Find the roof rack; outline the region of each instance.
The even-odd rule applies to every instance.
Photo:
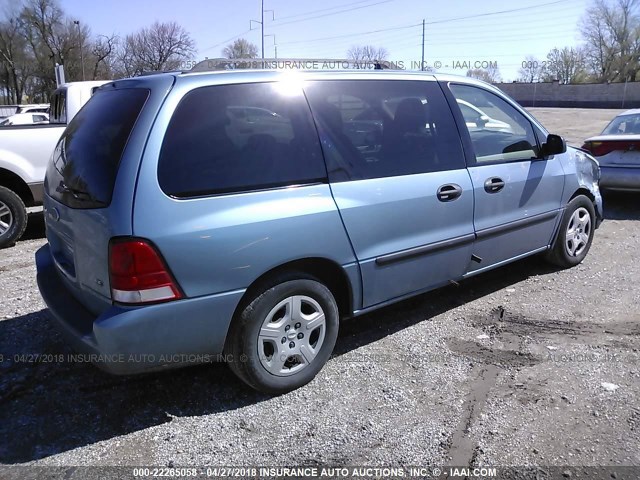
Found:
[[[188,70],[184,71],[185,70],[169,70],[165,71],[146,71],[139,74],[136,76],[147,76],[163,74],[174,73],[185,73],[189,72]]]
[[[396,63],[384,60],[380,61],[357,61],[346,59],[316,59],[294,58],[243,58],[237,59],[219,58],[206,59],[196,64],[188,73],[214,71],[243,70],[351,70],[401,70]]]

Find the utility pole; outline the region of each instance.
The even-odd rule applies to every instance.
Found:
[[[264,61],[264,36],[265,38],[264,29],[264,15],[267,11],[272,13],[272,22],[275,18],[274,10],[264,10],[264,0],[261,0],[261,21],[254,20],[250,20],[250,30],[253,30],[253,23],[257,23],[261,25],[261,57]]]
[[[424,62],[425,42],[425,19],[423,19],[422,24],[422,46],[421,65],[421,71],[424,71]]]
[[[80,21],[78,20],[74,20],[73,23],[77,26],[78,30],[80,48],[80,52],[82,68],[82,80],[85,81],[85,71],[83,55],[83,45],[81,32],[80,25]]]

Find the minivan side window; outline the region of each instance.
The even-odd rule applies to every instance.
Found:
[[[321,134],[323,148],[331,182],[388,177],[465,168],[462,146],[451,111],[438,84],[430,81],[380,80],[321,80],[306,83],[305,90]]]
[[[289,186],[326,181],[326,168],[309,108],[302,92],[284,91],[279,82],[210,86],[194,89],[181,100],[171,119],[162,144],[158,167],[159,184],[166,194],[179,198]]]
[[[536,159],[539,155],[538,143],[531,122],[515,108],[499,96],[482,88],[467,85],[449,84],[450,89],[456,99],[457,104],[460,109],[471,138],[477,164],[517,161]]]

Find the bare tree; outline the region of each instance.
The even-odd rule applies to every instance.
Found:
[[[177,69],[189,60],[195,52],[195,45],[189,34],[175,22],[153,24],[121,39],[114,34],[93,36],[89,26],[68,16],[61,7],[58,0],[12,0],[14,3],[5,3],[0,10],[0,90],[8,101],[19,103],[27,98],[31,101],[47,101],[56,87],[55,64],[64,65],[67,80],[76,81],[83,78],[83,63],[87,79],[107,79],[139,74],[145,71]]]
[[[9,96],[9,100],[13,103],[21,103],[24,95],[27,82],[34,72],[34,60],[29,54],[26,42],[21,31],[20,24],[16,18],[12,18],[0,23],[0,62],[2,65],[2,73],[4,77],[4,86]]]
[[[532,83],[540,81],[543,74],[544,67],[545,63],[538,60],[535,56],[527,55],[523,61],[521,66],[518,72],[518,78],[519,82]]]
[[[180,65],[186,63],[195,54],[195,43],[187,31],[175,22],[162,23],[156,22],[149,27],[143,28],[137,32],[126,36],[118,54],[118,58],[122,71],[118,73],[123,76],[134,76],[149,71],[162,71],[179,69]]]
[[[239,38],[232,43],[228,45],[224,48],[222,53],[226,58],[233,59],[249,59],[258,57],[258,47],[254,44],[243,38]]]
[[[117,69],[117,48],[119,44],[119,38],[115,35],[108,36],[104,35],[99,35],[90,46],[90,51],[91,61],[93,65],[92,80],[103,79],[108,79],[113,77]]]
[[[639,58],[640,54],[640,0],[594,0],[592,6],[588,8],[581,20],[580,24],[582,36],[585,42],[585,58],[595,79],[602,81],[631,81],[635,80],[640,70]]]
[[[467,71],[466,76],[475,78],[484,81],[488,83],[496,83],[501,81],[501,76],[497,65],[491,65],[487,68],[481,68],[471,69]]]
[[[54,67],[58,63],[64,66],[67,79],[72,80],[78,80],[82,79],[81,46],[91,34],[89,27],[85,25],[78,27],[71,18],[67,17],[56,0],[27,0],[19,19],[21,25],[22,33],[35,62],[35,75],[36,80],[30,87],[32,95],[43,100],[47,99],[56,86]]]
[[[556,48],[552,49],[547,56],[543,77],[547,81],[556,80],[563,84],[576,83],[582,83],[586,81],[588,76],[585,67],[584,53],[579,49],[565,47],[560,50]]]
[[[369,69],[374,67],[375,63],[381,63],[387,60],[389,54],[387,49],[383,47],[377,47],[370,45],[366,45],[362,46],[352,46],[347,52],[347,58],[354,64],[355,68]]]

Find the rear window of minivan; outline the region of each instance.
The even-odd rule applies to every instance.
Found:
[[[50,196],[73,208],[100,208],[110,205],[120,160],[131,132],[149,94],[149,89],[119,89],[99,90],[73,119],[65,130],[56,147],[46,175],[47,191]]]

